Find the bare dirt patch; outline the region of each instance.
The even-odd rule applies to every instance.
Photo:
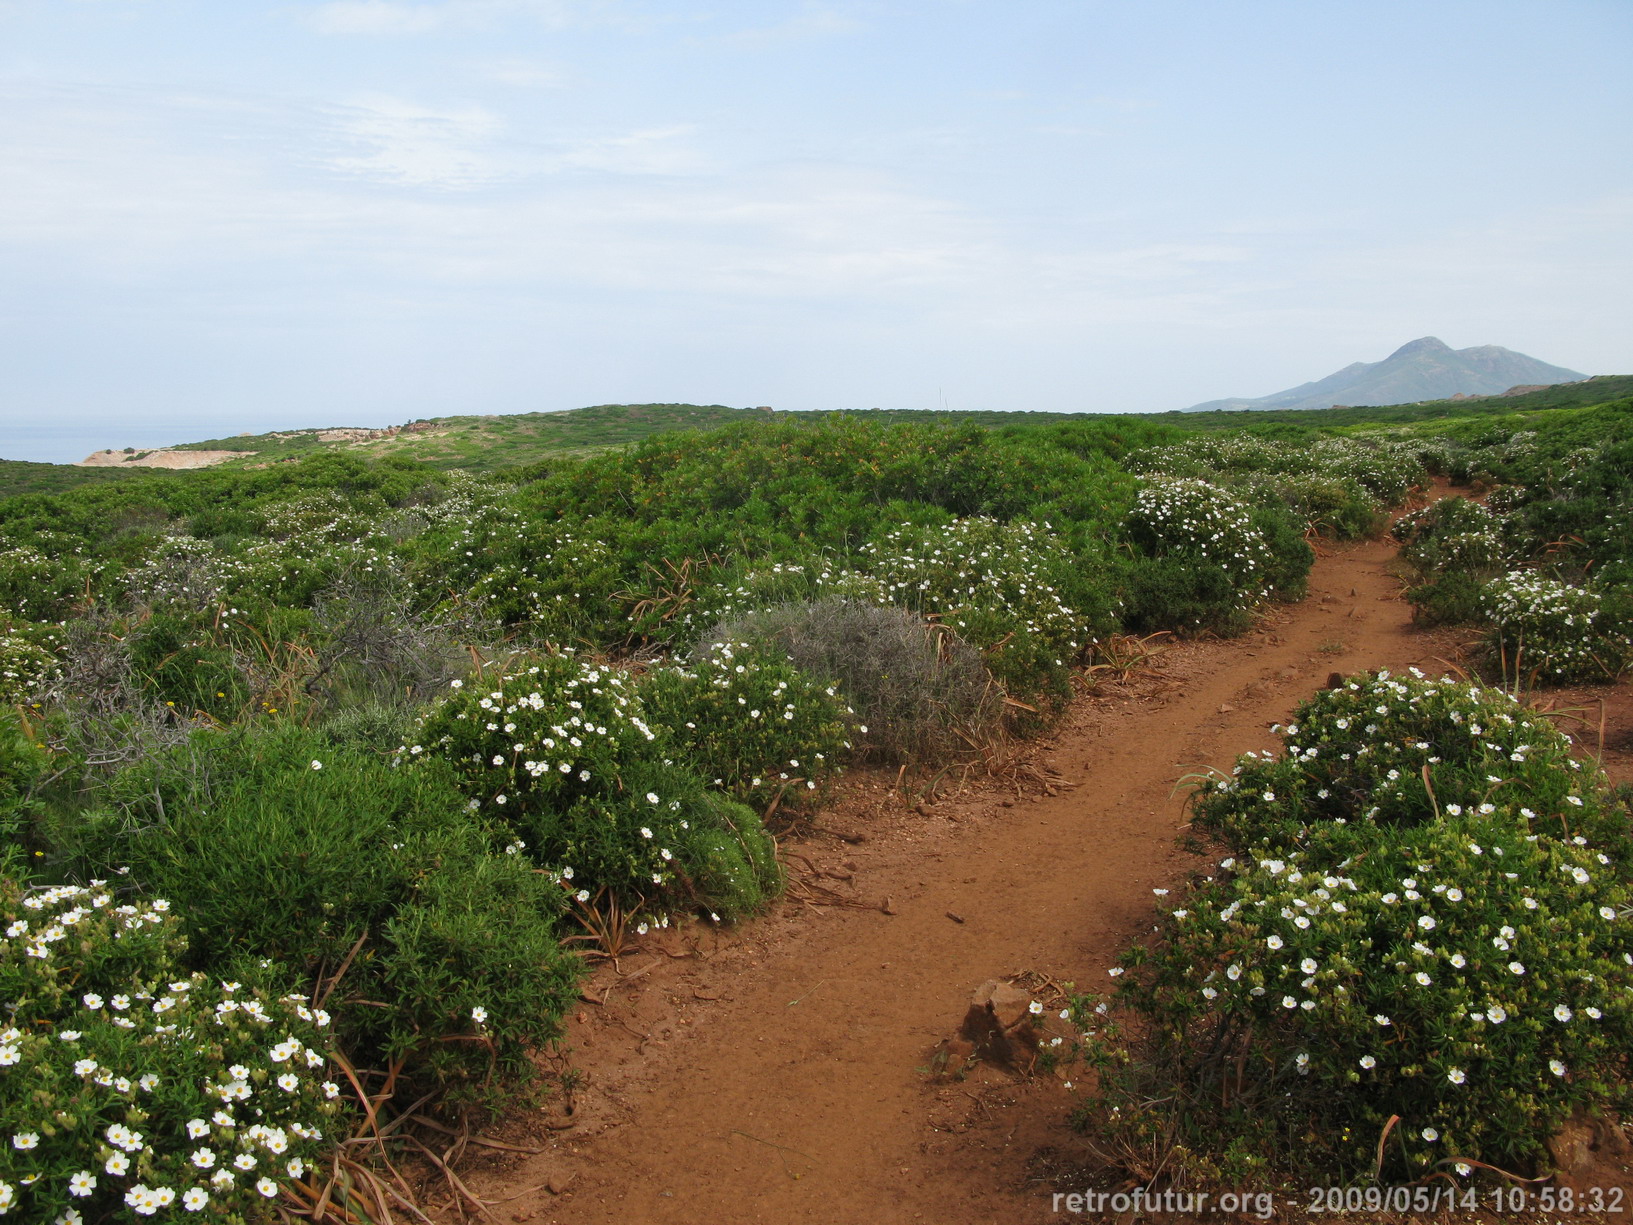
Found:
[[[793,881],[788,898],[770,917],[733,929],[685,928],[645,942],[594,977],[568,1024],[573,1063],[583,1075],[570,1104],[512,1119],[495,1134],[540,1153],[475,1157],[465,1179],[503,1219],[518,1222],[937,1222],[943,1225],[1060,1221],[1049,1205],[1060,1174],[1084,1163],[1084,1145],[1064,1123],[1074,1097],[1057,1076],[1024,1077],[978,1062],[959,1080],[934,1074],[938,1045],[956,1032],[979,985],[1028,973],[1098,987],[1123,945],[1151,929],[1153,889],[1176,885],[1205,861],[1175,845],[1186,819],[1181,777],[1275,743],[1269,729],[1336,672],[1446,668],[1458,636],[1415,628],[1391,571],[1392,545],[1373,542],[1333,548],[1317,562],[1306,601],[1278,612],[1243,640],[1179,644],[1130,682],[1101,686],[1003,776],[967,778],[951,796],[904,795],[893,774],[856,779],[804,837],[784,842]],[[1633,708],[1625,686],[1607,690],[1606,740],[1633,737]]]
[[[159,468],[180,470],[205,468],[233,459],[249,457],[257,453],[252,451],[218,450],[176,450],[161,449],[145,452],[127,452],[120,450],[104,450],[90,454],[76,466],[103,466]]]

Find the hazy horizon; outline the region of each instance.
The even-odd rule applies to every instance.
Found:
[[[1433,334],[1455,349],[1491,343],[1589,374],[1633,372],[1624,290],[1633,268],[1633,87],[1622,68],[1633,45],[1633,8],[1613,0],[1445,4],[1043,0],[996,7],[965,0],[648,0],[305,0],[225,6],[193,0],[0,1],[0,457],[74,461],[100,447],[141,447],[271,429],[392,424],[435,415],[563,410],[600,403],[687,402],[802,410],[877,407],[1142,412],[1280,391]]]

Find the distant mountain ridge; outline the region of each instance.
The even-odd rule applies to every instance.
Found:
[[[1323,409],[1335,406],[1372,406],[1402,404],[1458,397],[1496,395],[1518,386],[1544,386],[1582,380],[1588,376],[1498,346],[1488,345],[1454,350],[1436,337],[1424,337],[1405,344],[1381,362],[1356,362],[1322,379],[1257,399],[1231,398],[1197,404],[1187,411],[1295,409]]]

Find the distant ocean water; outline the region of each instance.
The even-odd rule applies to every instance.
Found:
[[[128,447],[149,449],[218,436],[221,423],[190,422],[148,423],[139,421],[87,423],[77,422],[56,424],[36,422],[21,422],[0,418],[0,459],[58,463],[77,463],[97,450]]]

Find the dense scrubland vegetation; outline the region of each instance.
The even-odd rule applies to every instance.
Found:
[[[14,1140],[0,1195],[31,1219],[127,1219],[208,1204],[244,1216],[315,1200],[340,1166],[325,1146],[403,1104],[477,1115],[528,1091],[591,953],[663,925],[727,922],[753,912],[780,890],[776,822],[810,808],[849,764],[931,768],[1045,727],[1121,633],[1238,634],[1269,602],[1302,596],[1315,541],[1377,534],[1433,470],[1494,489],[1487,502],[1434,505],[1402,523],[1423,615],[1489,624],[1498,680],[1614,676],[1626,655],[1628,403],[1439,419],[1387,434],[1272,420],[1227,432],[1131,418],[980,422],[845,416],[757,419],[477,474],[408,459],[326,451],[259,468],[126,475],[0,499],[0,976],[9,1013],[0,1042],[0,1128]],[[1420,1109],[1469,1156],[1522,1157],[1534,1132],[1480,1124],[1480,1093],[1521,1095],[1533,1121],[1611,1096],[1627,981],[1614,916],[1625,904],[1620,810],[1591,776],[1556,786],[1563,748],[1497,691],[1463,694],[1412,682],[1377,698],[1362,683],[1302,716],[1287,753],[1207,792],[1205,821],[1238,855],[1171,924],[1131,1005],[1156,1053],[1105,1046],[1105,1093],[1154,1078],[1207,1087],[1224,1060],[1237,1078],[1196,1134],[1216,1134],[1295,1084],[1295,1105],[1253,1115],[1280,1136],[1370,1127],[1372,1108]],[[1567,930],[1577,942],[1492,1005],[1524,1017],[1545,989],[1588,1024],[1481,1053],[1438,1036],[1484,998],[1446,988],[1385,1036],[1419,1044],[1378,1050],[1366,1097],[1345,1065],[1362,1013],[1425,955],[1362,985],[1395,912],[1375,897],[1395,869],[1472,900],[1435,922],[1533,947]],[[1248,956],[1281,892],[1319,876],[1357,898],[1351,920],[1274,931],[1321,970],[1282,1012],[1283,965]],[[1498,728],[1507,766],[1483,783],[1488,740],[1447,742],[1448,722]],[[1247,986],[1241,998],[1197,974],[1229,958]],[[1210,1159],[1223,1171],[1275,1150],[1247,1141]],[[1471,1088],[1454,1111],[1440,1085],[1455,1068]],[[1370,749],[1386,717],[1399,744]],[[1367,771],[1387,765],[1390,803]]]

